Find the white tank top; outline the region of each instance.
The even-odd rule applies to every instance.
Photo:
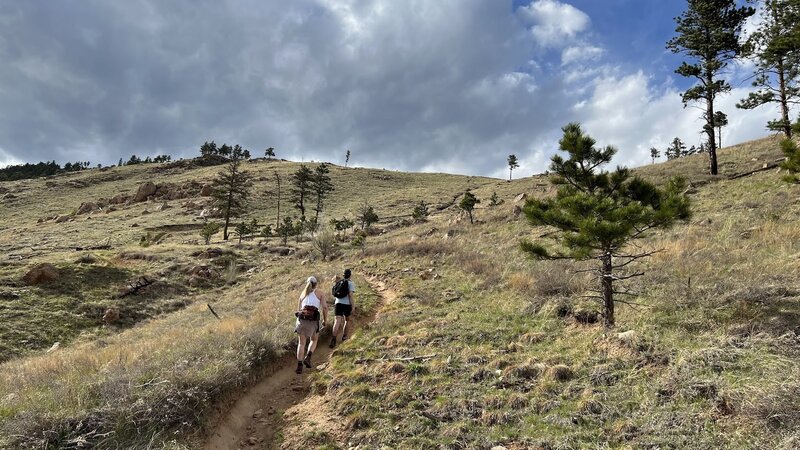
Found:
[[[316,307],[317,309],[321,309],[321,302],[319,298],[314,294],[316,293],[312,291],[302,302],[301,305],[302,306],[310,305]]]

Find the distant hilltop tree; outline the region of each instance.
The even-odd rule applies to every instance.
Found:
[[[616,282],[644,275],[642,271],[630,271],[630,264],[654,253],[629,244],[646,235],[650,230],[670,227],[677,221],[687,221],[690,217],[689,199],[683,193],[686,184],[680,179],[673,179],[663,191],[650,183],[632,175],[629,169],[619,167],[611,174],[598,168],[610,163],[616,151],[614,147],[596,148],[594,139],[582,132],[579,124],[571,123],[563,128],[564,135],[559,143],[560,149],[568,154],[568,160],[559,155],[553,156],[550,171],[553,175],[550,182],[559,187],[556,197],[544,200],[528,199],[523,211],[531,225],[555,227],[560,233],[551,237],[552,245],[546,246],[539,242],[523,241],[520,248],[535,259],[570,259],[578,261],[596,261],[599,266],[596,270],[599,286],[592,297],[601,300],[605,325],[610,328],[615,322],[615,302],[628,302],[616,298],[620,295],[635,294],[617,287]]]
[[[656,159],[658,159],[661,155],[660,156],[660,151],[655,147],[651,147],[650,150],[650,154],[653,165],[654,164]]]
[[[351,156],[351,152],[349,149],[346,151],[345,160],[345,167],[347,167]]]
[[[668,41],[667,48],[674,53],[681,53],[687,56],[691,62],[684,61],[675,73],[688,78],[693,78],[698,82],[681,95],[684,106],[696,102],[700,103],[704,108],[703,118],[706,122],[702,129],[708,135],[709,170],[712,175],[718,175],[717,148],[714,125],[716,100],[719,94],[730,92],[732,86],[721,77],[729,62],[742,55],[743,51],[739,41],[741,30],[747,18],[754,14],[754,9],[750,7],[738,7],[736,0],[688,0],[688,7],[680,16],[675,18],[677,35]]]
[[[509,168],[509,181],[513,180],[512,179],[512,174],[514,169],[519,167],[518,160],[516,156],[517,155],[512,154],[508,156],[507,161]]]
[[[268,147],[265,151],[265,155],[268,160],[274,159],[276,155],[275,153],[275,149],[272,147]]]
[[[666,149],[665,154],[668,160],[671,160],[683,157],[688,155],[686,148],[686,146],[683,142],[679,137],[675,137],[672,142],[670,146]]]
[[[758,88],[737,104],[737,108],[752,109],[769,103],[777,104],[780,108],[780,118],[768,122],[767,127],[771,130],[783,132],[787,138],[791,138],[793,131],[790,120],[789,105],[800,101],[800,0],[764,0],[762,18],[757,29],[748,38],[745,44],[746,53],[755,60],[756,66],[752,86]]]

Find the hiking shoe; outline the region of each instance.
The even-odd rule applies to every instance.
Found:
[[[303,361],[303,364],[308,368],[312,368],[311,359],[311,357],[312,355],[310,351],[306,356]]]
[[[297,364],[296,373],[298,374],[302,374],[303,368],[303,362],[298,361]]]
[[[336,337],[333,337],[330,342],[329,347],[331,348],[335,348],[336,344]]]

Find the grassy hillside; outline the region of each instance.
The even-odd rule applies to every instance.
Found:
[[[705,158],[697,156],[636,170],[657,183],[676,173],[692,181],[695,217],[691,223],[652,237],[643,245],[666,250],[646,262],[647,276],[634,282],[639,307],[620,305],[617,328],[609,332],[593,321],[597,306],[581,298],[590,280],[575,272],[577,265],[529,261],[517,249],[519,240],[542,234],[512,214],[513,199],[517,194],[546,195],[552,190],[543,176],[507,182],[485,178],[334,167],[332,174],[336,190],[328,205],[329,217],[341,217],[366,200],[376,208],[386,233],[368,238],[365,255],[343,243],[334,262],[320,262],[307,242],[291,244],[298,250],[288,257],[268,252],[278,242],[211,243],[222,251],[210,255],[199,242],[197,213],[182,205],[208,201],[195,193],[160,210],[161,201],[118,206],[115,211],[76,215],[72,221],[36,220],[75,212],[83,202],[132,193],[143,181],[198,186],[208,182],[219,167],[131,166],[3,185],[17,198],[0,200],[0,311],[5,325],[0,334],[0,392],[0,446],[70,446],[85,441],[102,446],[193,447],[214,410],[212,405],[268,369],[291,341],[293,299],[303,279],[311,272],[327,280],[345,264],[394,286],[401,297],[382,307],[375,323],[338,351],[328,369],[316,375],[316,395],[332,417],[344,417],[341,427],[283,434],[294,438],[285,445],[335,446],[347,442],[373,448],[485,448],[500,444],[510,448],[796,448],[800,423],[800,303],[800,207],[798,186],[785,186],[771,169],[733,180],[728,177],[762,168],[781,156],[775,141],[767,139],[720,151],[721,178],[704,176]],[[275,220],[274,171],[286,182],[297,163],[258,161],[246,164],[257,180],[251,215],[263,222]],[[459,219],[453,199],[469,187],[482,199],[474,227]],[[60,271],[58,282],[29,287],[20,280],[29,267],[42,262],[53,263]],[[440,208],[425,224],[410,225],[403,219],[420,199]],[[159,280],[142,293],[119,298],[116,292],[141,274]],[[109,307],[120,308],[121,321],[103,328],[101,314]],[[148,233],[166,233],[158,243],[143,248],[138,242]],[[219,275],[198,281],[191,271],[205,265]],[[490,209],[487,204],[493,191],[506,203]],[[204,303],[213,304],[223,320],[213,318]],[[74,250],[109,243],[110,249],[79,251]],[[46,354],[41,352],[58,340],[63,347]],[[376,304],[374,293],[366,292],[366,307]]]

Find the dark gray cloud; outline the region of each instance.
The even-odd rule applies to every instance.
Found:
[[[593,62],[603,50],[581,40],[581,32],[590,27],[590,19],[577,9],[554,0],[538,0],[530,7],[513,11],[510,3],[493,0],[390,1],[386,0],[201,1],[187,0],[134,0],[122,2],[64,0],[56,2],[2,2],[0,8],[0,161],[76,160],[111,163],[130,154],[194,156],[203,140],[241,144],[257,155],[271,145],[284,158],[340,161],[346,149],[352,149],[355,164],[410,170],[435,170],[504,176],[506,154],[515,153],[522,159],[522,173],[543,170],[562,124],[575,118],[591,122],[606,114],[598,88],[627,80],[649,93],[648,78],[595,73],[590,79],[568,76],[581,69],[581,54]],[[562,50],[572,48],[568,67],[562,67]],[[631,140],[650,137],[609,132]],[[572,27],[549,26],[560,18]],[[641,115],[631,109],[626,116],[635,118]]]

